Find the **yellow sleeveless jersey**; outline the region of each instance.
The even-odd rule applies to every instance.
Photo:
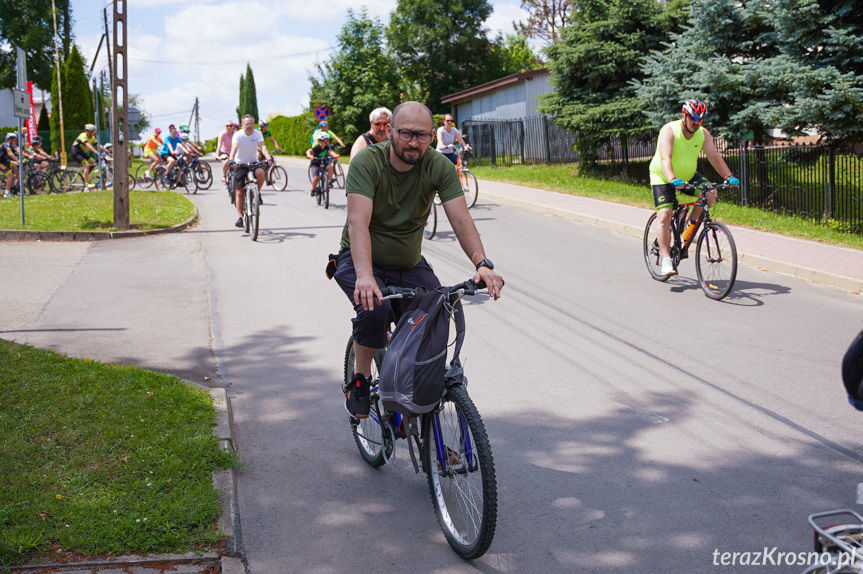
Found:
[[[686,139],[683,133],[682,120],[676,120],[665,125],[671,126],[674,136],[672,158],[672,165],[675,176],[689,182],[697,170],[697,160],[705,140],[704,131],[700,126],[691,139]],[[663,185],[669,183],[662,172],[659,147],[658,145],[649,167],[651,185]]]

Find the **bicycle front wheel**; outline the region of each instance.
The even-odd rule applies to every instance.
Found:
[[[61,177],[60,189],[65,192],[82,192],[86,187],[86,183],[84,182],[83,175],[80,171],[72,169],[66,169]]]
[[[469,209],[475,205],[478,197],[478,182],[476,176],[466,168],[462,172],[460,179],[466,202]]]
[[[212,168],[206,162],[199,161],[194,169],[195,175],[199,189],[206,190],[210,188],[213,182]]]
[[[378,467],[385,464],[384,445],[386,441],[388,451],[386,455],[391,457],[393,446],[391,435],[385,442],[381,416],[382,411],[377,387],[375,382],[370,392],[372,403],[369,417],[362,419],[356,419],[358,424],[351,426],[354,439],[364,460],[372,467]],[[356,362],[353,337],[351,336],[348,341],[345,354],[344,379],[345,387],[351,383],[356,372]],[[378,352],[373,360],[371,370],[371,377],[373,381],[377,381],[379,377],[380,366],[382,359],[382,352]]]
[[[345,177],[343,169],[340,163],[336,162],[334,168],[335,186],[341,189],[345,189]]]
[[[41,172],[32,172],[26,176],[25,190],[29,194],[36,194],[40,195],[49,193],[52,189],[50,178],[45,174]]]
[[[493,459],[487,435],[479,413],[462,385],[454,385],[447,390],[438,410],[423,416],[423,458],[431,496],[439,523],[448,541],[458,555],[466,559],[474,559],[483,555],[491,544],[496,526],[497,502],[496,480]]]
[[[323,190],[322,192],[323,196],[322,200],[325,209],[328,209],[329,205],[330,189],[329,181],[328,183],[326,175],[322,178],[322,186]]]
[[[252,195],[250,206],[251,211],[250,216],[250,236],[252,241],[256,241],[258,237],[259,227],[260,209],[259,192],[254,184],[249,191]]]
[[[147,189],[153,186],[154,183],[152,174],[148,176],[147,173],[150,168],[149,164],[140,164],[136,170],[134,176],[139,186],[143,189]]]
[[[437,204],[433,203],[431,211],[425,225],[424,232],[424,238],[431,240],[434,236],[436,231],[437,221],[436,205]]]
[[[288,176],[286,171],[282,166],[276,165],[271,168],[269,174],[271,185],[276,191],[284,191],[288,184]]]
[[[736,279],[737,265],[737,255],[735,242],[728,229],[723,223],[716,221],[711,221],[699,235],[696,248],[696,270],[698,279],[707,297],[716,300],[720,300],[727,296],[732,289]]]
[[[649,219],[645,228],[643,243],[644,258],[648,270],[652,278],[661,282],[667,281],[669,276],[661,274],[662,258],[659,248],[657,236],[659,225],[656,212]]]

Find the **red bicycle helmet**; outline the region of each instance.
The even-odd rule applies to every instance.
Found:
[[[698,99],[687,99],[682,108],[682,112],[691,116],[702,118],[706,115],[707,107],[705,103]]]

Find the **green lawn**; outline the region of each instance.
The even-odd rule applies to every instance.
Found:
[[[97,230],[106,231],[117,230],[113,225],[113,190],[79,193],[54,194],[25,197],[25,217],[26,225],[22,227],[20,221],[20,202],[18,198],[0,199],[0,229],[83,231]],[[135,190],[130,192],[130,222],[134,229],[148,230],[168,227],[184,222],[195,214],[195,207],[187,198],[175,192],[163,191]]]
[[[561,192],[647,208],[654,206],[650,188],[646,185],[635,185],[617,181],[596,179],[579,175],[577,165],[546,165],[493,168],[486,166],[471,166],[471,170],[478,178],[504,182]],[[779,214],[750,207],[745,207],[723,202],[721,196],[710,214],[723,222],[786,235],[820,241],[863,250],[863,236],[842,231],[840,225],[829,222],[825,224],[796,216]]]
[[[236,465],[236,457],[220,449],[212,432],[216,416],[209,394],[174,377],[129,366],[106,365],[87,359],[71,359],[62,355],[0,340],[0,505],[0,568],[38,558],[63,559],[70,554],[95,555],[125,553],[185,552],[215,547],[223,538],[216,525],[220,510],[219,492],[213,487],[212,473]]]

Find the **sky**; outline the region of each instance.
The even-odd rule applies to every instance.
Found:
[[[331,54],[350,7],[358,11],[363,5],[352,0],[331,0],[324,4],[302,0],[192,0],[185,2],[170,0],[127,0],[128,93],[141,95],[144,110],[151,116],[151,127],[144,135],[157,126],[164,130],[170,124],[188,123],[196,96],[199,100],[202,140],[216,137],[228,119],[235,119],[239,93],[239,79],[249,61],[254,74],[260,115],[265,118],[277,115],[296,116],[308,105],[309,77],[315,63],[325,61]],[[104,28],[102,10],[107,5],[109,23],[114,7],[108,0],[72,0],[75,38],[88,64],[92,64]],[[492,37],[498,32],[513,33],[513,23],[527,17],[518,0],[491,0],[493,14],[485,23]],[[368,15],[386,24],[397,0],[379,0],[368,6]],[[107,75],[108,58],[103,43],[93,74],[103,69]]]

